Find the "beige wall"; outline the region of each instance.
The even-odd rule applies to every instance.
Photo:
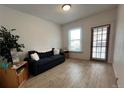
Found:
[[[116,35],[115,45],[114,58],[114,65],[113,63],[115,73],[117,78],[118,78],[118,87],[123,87],[124,89],[124,5],[119,5],[118,12],[117,24]]]
[[[45,51],[54,47],[57,48],[61,48],[61,31],[60,26],[56,24],[45,20],[37,17],[33,16],[17,11],[14,10],[3,6],[1,4],[0,7],[0,25],[2,25],[6,26],[10,28],[14,28],[18,29],[16,31],[16,35],[17,33],[20,37],[19,43],[20,41],[20,43],[24,43],[25,45],[25,49],[24,49],[25,51],[30,50],[32,50]]]
[[[74,28],[81,27],[83,32],[82,35],[83,41],[82,39],[83,52],[81,53],[70,53],[70,57],[75,58],[89,60],[90,58],[90,51],[91,35],[91,27],[102,25],[109,24],[111,24],[110,38],[109,53],[109,62],[112,62],[113,53],[114,33],[116,18],[116,9],[110,9],[112,10],[105,11],[101,13],[88,17],[84,19],[80,20],[67,24],[66,23],[63,27],[62,25],[63,33],[62,31],[63,44],[63,48],[67,48],[68,46],[68,32],[69,30]]]

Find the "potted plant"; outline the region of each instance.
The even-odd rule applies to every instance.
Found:
[[[20,44],[17,42],[19,38],[19,36],[17,35],[12,34],[12,32],[16,30],[17,29],[7,29],[6,27],[2,26],[0,28],[0,39],[1,37],[0,44],[0,55],[6,58],[8,62],[12,62],[11,50],[14,49],[16,49],[18,51],[22,51],[22,48],[24,48],[24,44]]]

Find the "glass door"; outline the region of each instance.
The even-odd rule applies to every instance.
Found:
[[[91,40],[91,60],[106,61],[107,61],[108,55],[108,51],[109,37],[110,25],[104,25],[102,26],[93,27],[92,29]]]

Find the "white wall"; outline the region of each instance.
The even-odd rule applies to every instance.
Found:
[[[124,5],[119,5],[118,10],[118,12],[117,24],[116,35],[115,45],[114,56],[114,65],[113,63],[115,73],[117,78],[118,78],[118,87],[124,87]]]
[[[50,49],[54,47],[55,48],[61,48],[61,33],[60,29],[61,30],[59,25],[53,23],[37,17],[14,10],[3,6],[1,4],[0,7],[0,25],[6,26],[6,27],[18,29],[16,31],[16,35],[17,33],[20,37],[19,43],[20,41],[20,43],[24,43],[25,47],[24,51],[30,50],[34,50],[32,49],[39,51],[44,51]]]
[[[84,19],[80,20],[67,24],[66,24],[62,27],[63,31],[62,33],[63,41],[63,48],[68,48],[68,32],[69,30],[74,28],[81,27],[83,32],[82,36],[83,40],[82,39],[83,52],[81,53],[70,53],[70,57],[75,58],[87,60],[91,59],[90,58],[90,52],[91,36],[91,27],[93,27],[107,24],[111,24],[110,39],[109,52],[109,56],[108,61],[111,62],[112,62],[114,43],[114,33],[116,18],[116,8],[114,9],[110,9],[112,10],[105,11],[101,13],[99,13],[95,15],[88,17]]]

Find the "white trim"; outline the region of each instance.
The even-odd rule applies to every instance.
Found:
[[[112,63],[113,71],[114,69],[115,78],[117,79],[118,78],[119,80],[117,73],[114,63]],[[118,80],[117,80],[116,84],[117,82],[117,87],[119,87]]]

